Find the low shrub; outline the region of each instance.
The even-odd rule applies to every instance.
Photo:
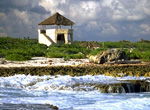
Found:
[[[85,46],[80,45],[83,44],[84,41],[74,41],[74,43],[70,45],[71,44],[64,44],[60,45],[58,44],[50,45],[47,49],[47,46],[43,44],[39,44],[37,39],[30,39],[29,37],[24,39],[8,37],[0,37],[0,57],[7,57],[7,59],[18,60],[23,60],[30,59],[30,55],[32,57],[41,56],[61,58],[63,57],[67,59],[74,58],[85,58],[86,55],[94,55],[98,54],[102,51],[113,48],[117,48],[125,50],[126,54],[132,59],[139,59],[143,61],[150,61],[150,41],[146,40],[142,40],[139,42],[132,42],[124,40],[123,41],[115,42],[97,42],[103,46],[98,49],[94,50],[95,49],[89,49]],[[16,56],[20,55],[20,59],[16,57]],[[131,53],[130,51],[131,47],[133,51]],[[11,58],[13,56],[16,58]],[[82,53],[83,54],[78,54],[78,53]],[[90,43],[92,43],[91,41]]]
[[[78,59],[85,58],[85,55],[83,54],[70,54],[69,57],[74,59],[77,58]]]
[[[50,53],[46,53],[46,57],[51,58],[59,58],[66,57],[67,54],[61,53],[54,53],[48,52]]]
[[[81,47],[80,45],[74,44],[69,45],[71,44],[63,44],[61,45],[55,44],[48,47],[50,48],[47,50],[46,57],[53,58],[65,58],[67,60],[71,58],[85,58],[85,53],[89,52],[88,49],[84,48],[86,47]],[[78,54],[78,53],[82,53],[83,54]]]
[[[107,50],[104,48],[99,48],[95,50],[90,50],[92,51],[88,54],[92,55],[96,55],[102,53],[100,52]]]
[[[6,56],[6,60],[17,61],[21,61],[30,60],[32,58],[30,56],[26,56],[19,54],[11,54]]]
[[[4,57],[5,56],[3,52],[4,51],[0,51],[0,58]]]
[[[143,61],[150,61],[150,51],[141,51],[138,49],[136,49],[131,52],[130,53],[129,49],[126,49],[125,51],[128,56],[130,56],[130,59],[139,59]]]

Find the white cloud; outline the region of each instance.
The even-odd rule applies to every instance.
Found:
[[[105,36],[107,36],[107,40],[114,38],[112,37],[123,39],[127,39],[122,37],[123,36],[130,36],[127,38],[135,40],[133,39],[133,36],[140,37],[146,35],[150,35],[150,28],[149,30],[150,25],[148,25],[150,21],[149,16],[150,18],[150,0],[18,0],[11,0],[11,2],[8,2],[10,0],[4,0],[7,1],[7,2],[0,10],[0,27],[3,27],[4,30],[1,30],[1,33],[8,33],[9,37],[13,35],[17,37],[20,36],[26,36],[37,37],[37,24],[51,15],[58,11],[58,12],[71,20],[75,22],[74,31],[75,40],[77,40],[79,36],[81,41],[82,40],[86,40],[88,37],[88,40],[96,40],[100,37],[106,39]],[[3,0],[3,4],[1,2],[0,6],[4,4]],[[8,6],[6,9],[6,5]],[[45,12],[48,11],[49,13]]]
[[[7,16],[4,12],[0,12],[0,21],[2,21],[6,19],[7,17]]]
[[[3,27],[0,27],[0,36],[4,37],[8,35],[5,33],[4,34],[4,30]]]
[[[141,28],[144,29],[140,32],[143,34],[150,34],[150,24],[141,24]]]
[[[150,0],[143,0],[143,9],[146,15],[147,14],[149,17],[150,15]]]
[[[18,18],[20,19],[19,22],[21,19],[22,23],[29,25],[27,24],[31,24],[30,19],[29,21],[29,17],[26,11],[20,11],[16,9],[15,8],[14,13],[17,17]]]
[[[143,19],[143,16],[139,15],[130,15],[126,18],[129,20],[131,20],[135,21]]]
[[[102,7],[106,8],[108,8],[106,9],[110,11],[106,11],[112,13],[111,16],[112,14],[112,19],[117,20],[127,20],[131,21],[129,20],[134,21],[141,20],[147,17],[147,15],[150,15],[149,11],[150,9],[150,2],[147,0],[131,0],[133,1],[129,0],[103,0],[102,5]]]
[[[39,2],[39,5],[44,7],[45,9],[53,14],[57,11],[64,15],[69,16],[78,23],[84,23],[88,21],[99,19],[118,20],[128,20],[135,21],[144,19],[146,16],[147,18],[146,14],[149,14],[149,9],[150,9],[147,4],[149,3],[150,4],[150,2],[147,1],[149,0],[131,0],[133,1],[127,0],[103,0],[97,1],[75,0],[77,1],[69,0],[41,0],[41,2]]]
[[[87,28],[91,29],[95,29],[99,27],[99,24],[95,21],[90,21],[89,23],[88,21]]]
[[[0,37],[6,37],[8,35],[5,33],[0,33]]]
[[[107,24],[104,24],[102,32],[103,35],[108,35],[106,36],[111,35],[116,35],[118,31],[117,30],[116,28],[109,23],[105,23]]]
[[[87,22],[87,20],[91,20],[92,18],[92,20],[97,18],[97,13],[100,9],[99,2],[97,1],[84,1],[76,0],[78,1],[66,0],[41,0],[41,2],[39,2],[39,5],[44,7],[45,9],[53,14],[56,12],[58,12],[72,19],[76,22],[81,23]]]
[[[104,7],[106,7],[113,8],[112,4],[113,0],[103,0],[102,5]]]
[[[31,1],[27,0],[12,0],[13,5],[18,6],[24,6],[28,5]]]
[[[61,13],[61,14],[65,14],[64,13],[60,8],[59,10],[59,5],[67,3],[66,2],[66,0],[41,0],[39,3],[39,5],[44,7],[47,11],[49,11],[53,14],[57,11]]]

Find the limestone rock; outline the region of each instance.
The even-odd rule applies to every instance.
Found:
[[[4,64],[8,63],[4,60],[2,60],[1,62],[0,60],[0,64]]]
[[[101,64],[108,62],[110,62],[120,60],[129,60],[129,58],[125,53],[125,52],[118,49],[112,49],[110,50],[109,48],[109,50],[101,52],[101,53],[97,55],[93,55],[89,57],[89,61],[92,63]]]

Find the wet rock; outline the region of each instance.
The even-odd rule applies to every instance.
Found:
[[[104,51],[97,55],[91,56],[90,55],[89,60],[91,63],[102,64],[108,62],[110,62],[120,60],[129,60],[129,58],[125,53],[125,52],[118,49],[113,49],[115,50],[110,50]]]
[[[42,104],[9,104],[4,103],[0,104],[0,106],[1,110],[58,110],[58,107],[56,106],[51,105],[47,104],[46,105]]]
[[[123,86],[122,88],[121,84],[117,83],[119,84],[98,84],[93,88],[96,90],[98,90],[103,93],[124,93],[125,92]]]
[[[109,84],[99,84],[95,85],[94,89],[97,90],[98,90],[103,93],[130,93],[145,92],[150,92],[150,83],[145,80],[128,80],[130,81],[121,82],[123,83]]]

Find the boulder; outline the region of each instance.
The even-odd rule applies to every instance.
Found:
[[[93,55],[89,57],[89,61],[92,63],[101,64],[105,64],[103,63],[110,62],[120,60],[129,60],[129,58],[125,53],[125,52],[118,49],[110,49],[106,51],[102,51],[100,54],[96,55]]]
[[[8,62],[4,60],[2,60],[1,62],[0,60],[0,64],[6,64]]]

